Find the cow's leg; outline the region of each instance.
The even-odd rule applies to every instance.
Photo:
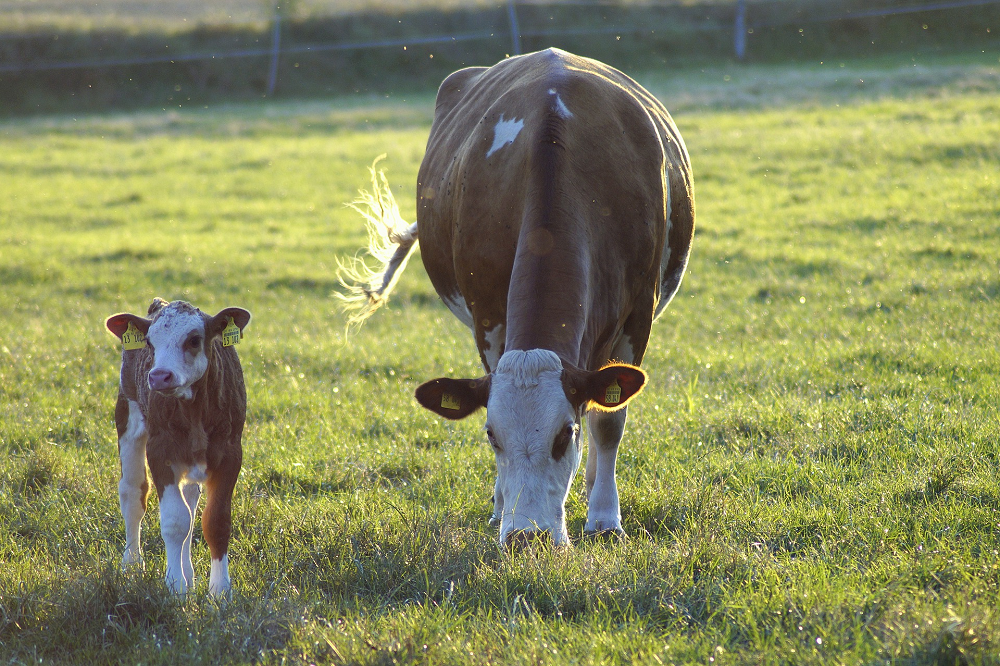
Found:
[[[616,463],[618,451],[625,427],[627,407],[614,412],[603,412],[591,411],[587,418],[590,435],[590,444],[588,448],[587,475],[587,483],[589,492],[588,505],[588,514],[585,531],[589,533],[612,532],[622,534],[619,498],[616,482]]]
[[[142,520],[145,514],[149,485],[146,468],[146,451],[148,436],[145,422],[138,404],[119,395],[115,413],[119,439],[119,451],[121,467],[121,479],[119,483],[119,495],[121,512],[125,523],[126,542],[122,562],[122,569],[143,565],[140,536]]]
[[[620,504],[616,480],[616,464],[619,447],[623,436],[627,415],[627,407],[613,412],[590,411],[587,416],[588,427],[590,436],[586,472],[586,484],[588,495],[588,515],[585,531],[589,533],[612,532],[624,536],[621,524]],[[624,333],[613,348],[611,358],[627,363],[640,363],[643,356],[650,324],[647,318],[630,318],[625,322]],[[632,340],[643,341],[635,346]]]
[[[180,594],[187,592],[194,584],[193,569],[190,560],[190,545],[194,520],[194,510],[196,506],[189,505],[189,499],[197,499],[194,491],[189,490],[186,486],[196,485],[185,481],[186,469],[178,469],[176,464],[172,471],[168,468],[165,474],[158,474],[156,469],[152,469],[160,499],[160,528],[165,547],[167,563],[165,579],[167,586],[174,592]],[[167,483],[160,483],[163,477],[170,479]],[[155,462],[150,458],[151,467]]]
[[[183,576],[189,586],[193,587],[195,583],[195,578],[191,552],[194,529],[202,487],[196,482],[189,481],[180,488],[191,517],[188,533],[182,545],[181,554],[181,563]]]
[[[211,566],[209,586],[209,593],[215,595],[229,594],[231,583],[228,566],[228,551],[232,530],[232,498],[241,465],[241,455],[230,459],[224,459],[222,464],[210,472],[206,483],[207,497],[202,519],[202,531],[211,554]]]

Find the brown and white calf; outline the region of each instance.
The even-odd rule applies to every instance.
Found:
[[[490,68],[467,68],[451,74],[439,87],[433,123],[417,182],[417,224],[408,226],[400,219],[390,195],[375,178],[376,193],[363,202],[376,240],[370,251],[385,262],[379,271],[365,274],[359,262],[341,269],[357,311],[351,321],[360,322],[386,299],[418,237],[424,266],[435,288],[450,310],[473,332],[486,375],[475,379],[440,378],[421,385],[415,395],[423,406],[447,418],[460,419],[486,406],[486,434],[495,452],[494,521],[499,521],[501,542],[519,533],[546,532],[559,544],[569,541],[563,507],[581,458],[580,422],[585,415],[591,439],[586,468],[587,532],[622,532],[615,468],[629,401],[643,388],[647,377],[640,368],[652,323],[675,294],[685,270],[694,228],[693,184],[688,155],[678,131],[661,103],[627,75],[596,61],[553,49],[505,60]]]
[[[184,593],[194,586],[191,543],[202,483],[206,485],[207,497],[201,527],[211,555],[210,594],[223,594],[229,590],[228,551],[232,528],[231,510],[232,496],[242,462],[242,436],[246,412],[246,393],[241,365],[233,344],[238,342],[252,315],[241,308],[229,307],[210,317],[184,301],[169,302],[158,298],[150,304],[146,318],[121,312],[106,319],[106,327],[123,341],[120,387],[115,411],[122,475],[118,493],[127,535],[122,567],[142,563],[140,530],[149,490],[148,476],[152,477],[159,500],[161,534],[166,548],[166,583],[173,592]]]

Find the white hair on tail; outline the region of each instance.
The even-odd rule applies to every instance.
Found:
[[[533,349],[531,350],[507,350],[497,363],[496,372],[511,375],[514,386],[518,388],[526,388],[538,384],[540,374],[547,371],[562,372],[562,361],[555,352],[543,349]]]
[[[408,224],[402,219],[383,170],[376,171],[375,165],[384,158],[384,154],[376,158],[369,170],[371,175],[372,191],[359,190],[359,198],[347,205],[362,215],[366,222],[368,237],[367,254],[376,260],[378,267],[372,270],[361,257],[355,256],[345,260],[338,259],[338,280],[348,293],[338,293],[337,297],[344,303],[343,310],[349,314],[348,325],[360,325],[380,307],[386,303],[418,241],[417,223]]]

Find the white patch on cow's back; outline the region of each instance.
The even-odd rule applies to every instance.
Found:
[[[566,119],[573,117],[573,113],[568,108],[562,100],[556,89],[549,89],[547,92],[555,97],[554,108],[555,112],[563,118]]]
[[[502,113],[494,128],[494,137],[492,145],[486,154],[487,159],[496,151],[514,142],[524,125],[523,119],[505,120]]]

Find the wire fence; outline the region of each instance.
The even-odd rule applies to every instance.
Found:
[[[283,56],[299,54],[393,48],[421,45],[447,44],[461,42],[502,40],[510,44],[512,54],[522,53],[522,39],[607,34],[641,34],[651,29],[643,25],[577,28],[542,28],[525,25],[517,8],[532,8],[544,6],[621,8],[626,6],[612,0],[507,0],[496,7],[506,9],[507,31],[486,30],[449,34],[436,34],[395,38],[303,44],[290,44],[282,41],[281,12],[275,12],[272,21],[270,45],[257,48],[242,48],[152,56],[51,61],[0,62],[0,73],[14,74],[79,69],[92,69],[212,60],[268,57],[267,93],[272,95],[277,84],[278,63]],[[736,0],[732,4],[731,21],[688,25],[686,29],[720,33],[732,32],[732,52],[739,59],[746,58],[747,38],[755,29],[772,28],[790,25],[825,23],[847,20],[959,9],[1000,4],[1000,0],[959,0],[878,7],[853,12],[849,9],[821,14],[754,21],[748,18],[751,1]],[[656,1],[645,6],[657,6]]]

